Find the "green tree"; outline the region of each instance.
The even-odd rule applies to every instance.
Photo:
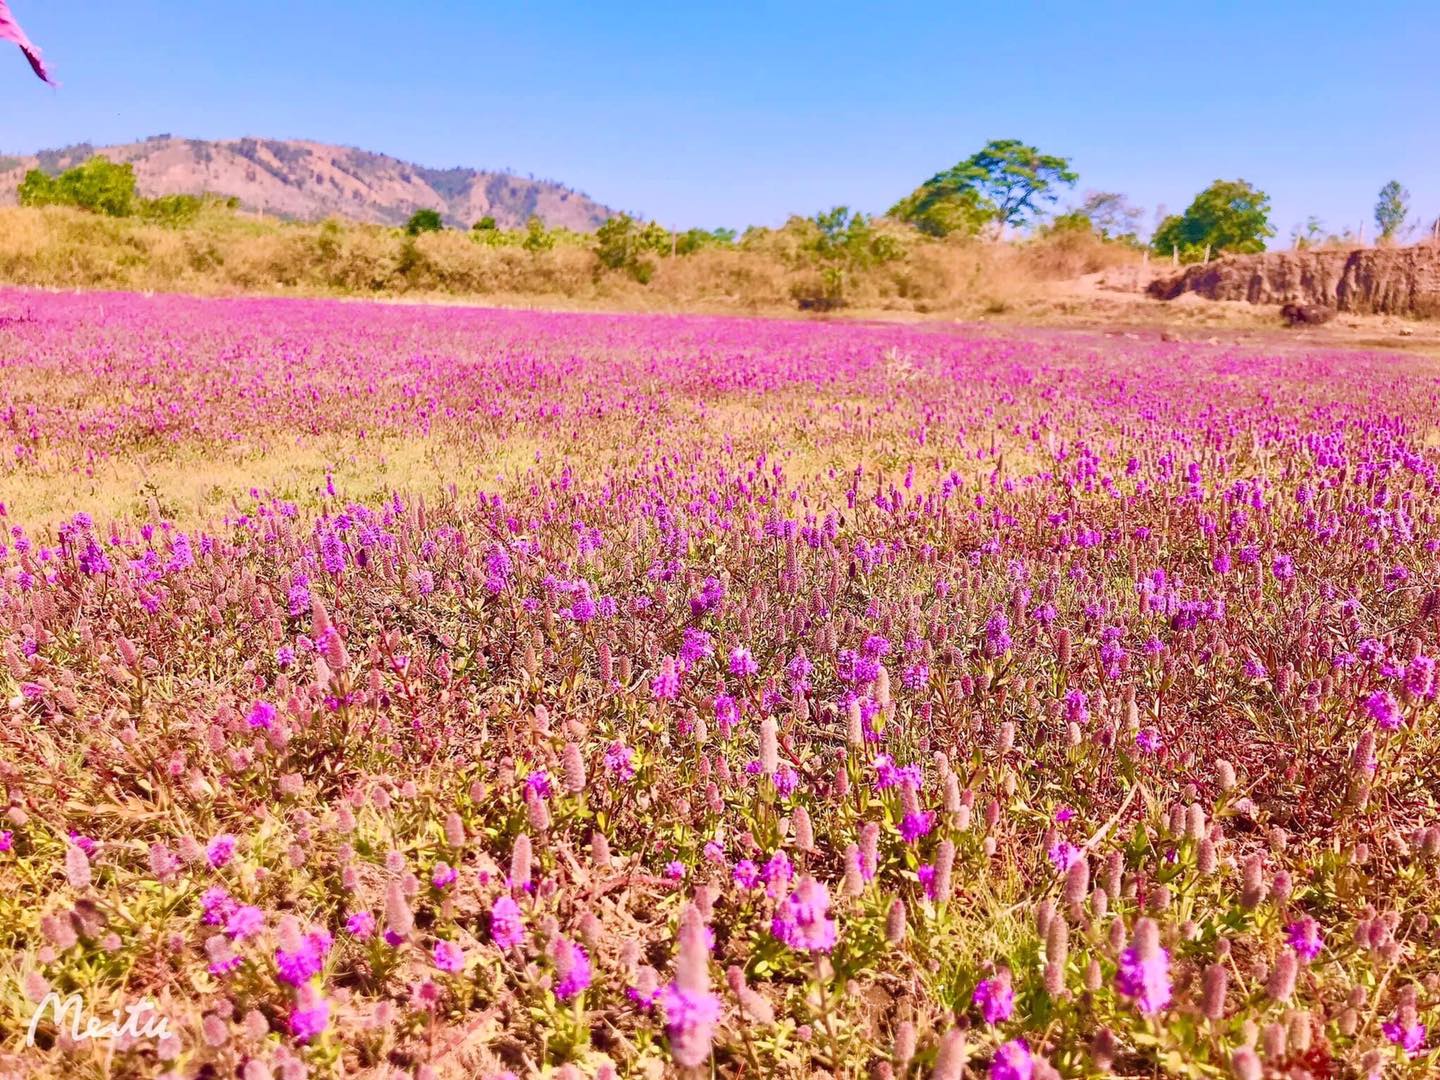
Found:
[[[117,217],[129,216],[136,208],[138,200],[133,165],[116,163],[98,155],[52,178],[38,169],[28,171],[17,190],[19,202],[25,206],[65,205]]]
[[[937,237],[952,235],[971,236],[979,233],[986,224],[995,220],[995,208],[969,183],[947,174],[940,174],[895,204],[888,212],[888,216],[911,225],[924,234]]]
[[[525,250],[533,253],[554,248],[556,243],[556,238],[554,234],[546,230],[543,221],[537,216],[532,215],[527,221],[525,234],[522,245]]]
[[[1409,212],[1410,193],[1396,180],[1391,180],[1381,188],[1374,212],[1375,220],[1379,230],[1380,240],[1390,241],[1402,227]]]
[[[1035,222],[1044,211],[1042,204],[1056,202],[1060,187],[1073,186],[1079,178],[1066,158],[1046,154],[1016,139],[991,140],[983,149],[926,182],[891,209],[890,215],[933,235],[978,232],[986,222],[993,222],[1000,231],[1006,226],[1022,227]]]
[[[815,280],[801,283],[791,292],[803,309],[828,310],[844,306],[847,281],[854,273],[901,257],[904,249],[894,236],[877,229],[873,220],[844,206],[838,206],[807,219],[792,218],[782,232],[800,237],[799,255],[818,272]]]
[[[644,256],[652,250],[655,238],[648,225],[643,225],[628,214],[622,213],[606,220],[595,233],[595,254],[602,268],[612,270],[622,270],[641,283],[648,282],[654,271],[654,263]],[[668,232],[665,236],[668,246]]]
[[[142,200],[139,209],[139,215],[147,220],[169,227],[175,228],[190,224],[198,217],[206,201],[199,196],[188,194],[173,194]]]
[[[678,255],[688,255],[709,248],[734,246],[737,234],[733,229],[720,228],[709,230],[692,228],[680,234],[676,240],[675,249]]]
[[[444,227],[443,220],[439,212],[429,208],[423,208],[414,212],[407,221],[404,227],[407,234],[413,238],[425,232],[435,232],[442,231]]]
[[[1163,220],[1152,238],[1152,248],[1157,254],[1169,255],[1176,250],[1182,262],[1201,261],[1207,248],[1213,254],[1236,253],[1256,253],[1264,250],[1266,239],[1276,234],[1269,221],[1270,202],[1267,195],[1244,180],[1217,180],[1198,195],[1182,215],[1170,215]]]
[[[496,219],[492,216],[486,215],[474,223],[472,230],[477,232],[492,231],[497,230],[497,224]]]
[[[861,269],[898,258],[903,253],[897,240],[875,229],[873,221],[862,213],[850,211],[847,206],[837,206],[828,211],[818,213],[810,220],[815,229],[815,236],[808,246],[821,260],[844,264],[846,269]]]

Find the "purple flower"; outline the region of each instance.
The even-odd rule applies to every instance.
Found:
[[[785,765],[781,765],[771,778],[778,795],[788,797],[794,793],[799,783],[799,777],[795,770]]]
[[[360,939],[366,939],[373,934],[376,923],[374,915],[368,910],[355,913],[349,916],[346,922],[346,929],[353,936]]]
[[[246,719],[250,727],[268,730],[273,727],[277,712],[274,706],[268,702],[257,700],[253,704]]]
[[[1427,1027],[1412,1015],[1408,1016],[1398,1012],[1394,1017],[1382,1024],[1382,1031],[1388,1040],[1402,1049],[1410,1056],[1416,1056],[1423,1050],[1427,1031]]]
[[[913,764],[902,767],[895,766],[892,758],[887,753],[876,756],[872,764],[875,771],[874,789],[880,791],[908,783],[918,791],[922,787],[923,771],[919,765]]]
[[[760,883],[760,874],[758,866],[752,860],[742,859],[735,864],[732,871],[732,878],[737,885],[747,890],[757,888]]]
[[[777,850],[766,863],[761,872],[763,880],[769,885],[780,887],[771,890],[771,895],[778,895],[789,883],[793,875],[793,866],[787,854],[782,850]]]
[[[216,886],[208,889],[202,894],[201,901],[204,922],[210,925],[223,925],[238,906],[225,889]]]
[[[930,672],[928,665],[923,662],[919,662],[908,667],[903,671],[901,679],[902,685],[906,690],[920,690],[929,684]]]
[[[1365,710],[1381,729],[1389,731],[1396,730],[1401,724],[1403,717],[1397,702],[1390,693],[1377,690],[1365,700]]]
[[[906,843],[914,843],[932,830],[935,818],[934,811],[913,811],[904,815],[900,825],[900,833]]]
[[[797,655],[787,667],[787,674],[792,684],[803,688],[808,688],[808,679],[814,668],[813,664],[805,655]]]
[[[306,935],[298,947],[292,950],[276,948],[275,959],[279,978],[284,982],[297,986],[304,984],[320,972],[332,941],[330,934],[322,929]]]
[[[978,1007],[985,1022],[992,1025],[1006,1021],[1013,1015],[1015,996],[1011,981],[1011,975],[1008,969],[1003,969],[993,977],[981,980],[976,986],[972,998],[974,1004]]]
[[[552,951],[557,979],[553,988],[556,998],[561,1001],[568,1001],[589,987],[592,977],[589,956],[580,945],[561,937],[556,939]]]
[[[660,672],[652,679],[651,686],[652,696],[657,700],[673,700],[679,696],[680,688],[680,678],[673,658],[667,657],[664,661]]]
[[[234,854],[237,843],[236,837],[229,834],[221,834],[213,838],[207,846],[206,852],[209,865],[217,870],[228,863]]]
[[[1314,960],[1323,949],[1323,939],[1317,922],[1313,918],[1304,917],[1287,926],[1287,942],[1299,957],[1308,963]]]
[[[525,938],[523,916],[516,902],[508,895],[501,894],[493,903],[490,914],[490,933],[491,941],[500,948],[508,950],[523,945]]]
[[[694,627],[687,627],[683,632],[683,639],[679,654],[680,659],[687,667],[702,659],[709,657],[713,652],[713,647],[710,636],[707,632]]]
[[[609,774],[621,783],[627,783],[635,776],[632,751],[622,743],[614,742],[609,745],[603,756],[603,766]]]
[[[13,847],[13,833],[9,830],[0,830],[0,853],[9,852]]]
[[[437,889],[443,889],[455,882],[458,876],[458,871],[442,861],[437,863],[433,869],[431,880],[433,886]]]
[[[433,959],[435,967],[440,971],[451,974],[456,974],[463,970],[464,964],[464,954],[462,949],[458,944],[445,940],[436,940],[433,949]]]
[[[781,942],[796,950],[810,952],[828,952],[837,941],[836,923],[829,916],[829,895],[824,885],[807,875],[801,879],[795,888],[780,904],[772,921],[772,934]]]
[[[251,905],[237,907],[229,916],[225,925],[225,933],[235,940],[243,940],[256,935],[263,930],[265,921],[263,911],[258,907]]]
[[[707,577],[702,584],[702,588],[698,594],[690,599],[691,614],[696,617],[713,612],[725,596],[725,588],[715,577]]]
[[[987,647],[991,656],[1000,656],[1006,653],[1011,649],[1012,641],[1009,631],[1010,624],[1008,618],[1003,611],[996,609],[986,624],[986,631]]]
[[[334,576],[339,576],[345,568],[345,550],[344,543],[336,533],[328,531],[323,538],[320,547],[321,558],[322,564],[327,572]]]
[[[729,654],[729,671],[731,675],[740,678],[751,676],[757,673],[759,668],[749,649],[743,646],[738,646]]]
[[[543,769],[537,769],[530,772],[526,777],[525,784],[527,790],[542,799],[548,798],[552,791],[552,785],[547,772]]]
[[[298,1001],[289,1018],[290,1031],[297,1040],[304,1043],[324,1032],[328,1026],[329,1014],[329,1004],[327,1000],[317,995],[306,995],[304,1002]]]
[[[677,1059],[683,1066],[694,1067],[702,1063],[709,1054],[712,1029],[720,1016],[721,1008],[718,996],[707,990],[684,989],[673,982],[660,991],[659,1000],[665,1016],[667,1032]]]
[[[1433,696],[1435,688],[1436,664],[1434,659],[1423,655],[1412,658],[1405,670],[1404,683],[1407,690],[1412,696],[1426,698]]]
[[[739,721],[740,713],[739,706],[734,697],[723,693],[717,695],[713,700],[713,709],[716,721],[720,726],[722,733],[728,735],[733,726]]]
[[[1162,740],[1158,731],[1152,727],[1146,727],[1138,731],[1135,736],[1135,741],[1138,748],[1145,753],[1155,753],[1159,751],[1162,745]]]
[[[1171,1001],[1171,989],[1168,952],[1159,944],[1158,929],[1150,919],[1140,919],[1130,946],[1122,954],[1116,978],[1116,986],[1120,993],[1135,1000],[1137,1008],[1145,1015],[1153,1015],[1162,1011]]]
[[[1020,1038],[1008,1042],[999,1047],[992,1059],[989,1071],[990,1080],[1032,1080],[1034,1073],[1033,1059],[1027,1043],[1024,1039]]]
[[[1076,862],[1083,858],[1083,853],[1081,849],[1065,840],[1058,840],[1052,845],[1047,854],[1050,861],[1057,871],[1064,873]]]

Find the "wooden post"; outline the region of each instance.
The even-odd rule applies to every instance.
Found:
[[[1204,263],[1208,264],[1210,258],[1211,250],[1211,246],[1208,242],[1205,249],[1204,259]]]
[[[1173,244],[1172,245],[1172,266],[1178,266],[1178,246]]]

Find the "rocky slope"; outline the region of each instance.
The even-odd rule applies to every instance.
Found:
[[[1292,251],[1228,257],[1207,264],[1190,266],[1180,274],[1150,283],[1149,294],[1168,301],[1188,292],[1215,300],[1243,300],[1259,304],[1297,303],[1323,306],[1350,312],[1440,317],[1440,247],[1432,243],[1403,248]]]
[[[310,221],[333,216],[397,225],[420,207],[440,210],[448,225],[467,228],[486,214],[508,229],[522,226],[533,213],[550,226],[592,231],[613,213],[610,209],[559,183],[467,168],[432,169],[367,151],[309,141],[248,138],[228,141],[208,141],[159,136],[136,143],[102,147],[85,144],[28,156],[0,158],[0,203],[14,203],[15,190],[26,170],[37,166],[50,173],[64,170],[97,153],[134,165],[141,194],[212,193],[238,197],[246,208],[288,218]]]

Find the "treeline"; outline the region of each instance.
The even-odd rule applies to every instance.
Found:
[[[215,292],[293,291],[311,294],[541,298],[657,307],[692,306],[756,310],[865,308],[967,312],[1001,311],[1023,302],[1042,282],[1092,272],[1138,258],[1134,241],[1115,232],[1113,206],[1093,205],[1094,221],[1078,210],[1032,230],[1023,244],[979,243],[980,229],[939,227],[895,213],[874,217],[843,207],[792,218],[779,228],[673,230],[621,213],[590,234],[552,228],[534,217],[522,229],[504,229],[488,216],[466,230],[446,229],[438,210],[420,209],[401,228],[348,222],[294,223],[237,212],[235,200],[190,196],[140,197],[131,166],[96,157],[54,176],[34,169],[20,186],[21,210],[11,211],[0,232],[0,278],[16,283]],[[1032,182],[1030,196],[1003,203],[1012,223],[1044,202],[1044,192]]]
[[[233,210],[240,206],[237,197],[177,194],[148,198],[139,196],[132,164],[111,162],[103,156],[95,156],[75,167],[52,175],[40,169],[29,169],[17,190],[19,205],[29,207],[66,206],[114,217],[138,217],[174,228],[193,222],[207,205]]]
[[[751,229],[739,237],[703,240],[683,254],[681,233],[662,246],[657,229],[615,227],[608,236],[632,232],[631,241],[603,244],[594,236],[514,229],[508,236],[477,239],[474,230],[425,231],[411,236],[402,228],[345,222],[291,223],[208,207],[183,228],[135,217],[108,217],[66,206],[0,208],[0,282],[58,288],[105,288],[229,295],[244,293],[469,300],[498,304],[757,313],[846,308],[861,311],[928,313],[963,316],[1052,311],[1052,283],[1139,261],[1136,250],[1086,232],[1057,231],[1006,244],[926,237],[891,220],[836,213],[796,219],[777,229]],[[637,276],[624,267],[632,258],[643,268]],[[602,256],[620,260],[619,269],[606,265]]]
[[[491,259],[457,258],[453,242],[446,245],[445,273],[433,266],[436,243],[418,244],[421,237],[445,234],[497,253],[511,251],[533,256],[560,251],[550,262],[586,267],[596,279],[610,274],[646,287],[667,261],[723,252],[770,259],[784,266],[788,300],[804,309],[831,310],[873,296],[860,279],[903,276],[902,267],[933,245],[1005,238],[1054,252],[1088,250],[1082,265],[1113,264],[1146,249],[1183,263],[1263,250],[1275,234],[1268,195],[1245,180],[1216,180],[1197,195],[1183,213],[1163,216],[1149,237],[1142,238],[1142,211],[1120,193],[1091,191],[1063,210],[1056,210],[1061,196],[1080,180],[1071,161],[1015,139],[997,140],[917,186],[879,217],[842,207],[792,218],[779,228],[674,230],[621,213],[591,234],[549,228],[537,217],[520,229],[500,229],[493,217],[483,217],[465,232],[447,229],[438,210],[422,207],[384,243],[374,243],[381,234],[349,247],[371,249],[371,265],[330,275],[320,288],[395,292],[450,275],[456,266],[504,266],[517,276],[512,291],[525,292],[531,275],[502,253]],[[138,194],[133,168],[98,156],[57,174],[31,169],[18,189],[24,207],[62,206],[115,218],[133,218],[176,229],[239,207],[235,198],[175,194],[147,200]],[[1417,229],[1407,191],[1395,180],[1384,186],[1375,209],[1376,239],[1389,243]],[[1355,234],[1329,235],[1313,217],[1291,235],[1295,247],[1362,241]],[[364,236],[365,225],[325,225],[316,240],[322,263],[341,246],[338,235]],[[379,256],[377,248],[394,247],[394,259]],[[206,257],[223,262],[223,251]]]

